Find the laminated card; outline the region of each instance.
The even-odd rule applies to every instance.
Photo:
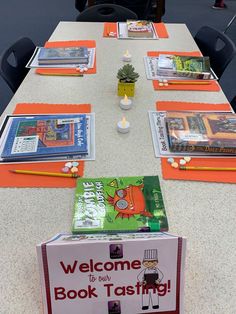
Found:
[[[44,314],[130,314],[153,313],[184,314],[183,304],[184,266],[186,243],[186,239],[165,233],[150,233],[99,234],[86,234],[80,235],[60,234],[48,241],[37,246],[37,250],[41,279],[44,308]]]

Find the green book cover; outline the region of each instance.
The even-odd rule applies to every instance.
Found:
[[[72,232],[77,233],[126,232],[168,231],[168,224],[163,200],[158,176],[138,176],[136,177],[121,177],[99,178],[78,178],[77,183],[75,197]]]
[[[195,79],[210,79],[211,77],[210,59],[206,56],[180,56],[176,55],[160,54],[158,60],[158,65],[157,74],[161,76],[179,77],[183,77]]]

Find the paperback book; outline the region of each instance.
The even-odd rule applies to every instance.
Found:
[[[170,148],[168,137],[166,122],[166,118],[167,112],[165,111],[150,111],[148,112],[149,116],[149,119],[151,130],[155,157],[175,157],[179,156],[180,157],[186,155],[186,153],[182,151],[171,151]],[[188,151],[188,155],[190,156],[194,156],[209,157],[209,153],[200,151]],[[211,157],[218,157],[224,155],[221,153],[215,153],[211,152]],[[230,158],[230,155],[224,154],[225,159],[226,157]]]
[[[73,233],[119,232],[131,232],[168,231],[168,223],[160,186],[159,179],[157,176],[139,176],[137,177],[84,178],[78,178],[75,194],[74,210],[72,228]]]
[[[86,47],[75,47],[53,48],[47,48],[41,47],[38,56],[38,61],[39,65],[58,64],[70,64],[70,63],[74,64],[76,63],[81,64],[88,63],[88,48]]]
[[[59,156],[84,154],[88,154],[87,131],[87,120],[85,114],[70,115],[48,115],[26,116],[17,116],[9,118],[5,127],[5,135],[1,137],[1,141],[0,154],[3,161],[26,160],[30,160],[45,157],[59,157]]]
[[[144,40],[146,40],[155,39],[153,40],[159,39],[154,26],[152,22],[146,21],[137,21],[129,20],[131,21],[123,22],[118,22],[117,25],[117,38],[122,39]]]
[[[44,314],[66,314],[91,313],[102,314],[139,314],[143,313],[176,314],[183,314],[184,279],[186,246],[186,239],[166,233],[150,233],[88,234],[79,235],[65,234],[58,234],[53,238],[37,246],[37,252],[43,299]]]
[[[143,37],[148,38],[152,38],[153,36],[153,26],[151,21],[143,20],[127,20],[127,23],[128,37],[134,37],[141,38]]]
[[[236,155],[236,114],[232,113],[197,112],[175,112],[171,111],[166,113],[166,124],[170,150],[176,152],[184,151],[185,152],[193,152],[195,151],[207,153],[219,153],[223,155]]]
[[[155,57],[144,56],[143,58],[144,62],[145,70],[146,74],[146,78],[149,80],[162,80],[164,79],[169,80],[173,80],[178,81],[176,80],[184,81],[193,80],[193,78],[185,76],[175,76],[159,75],[158,72],[158,60],[159,58],[155,56]],[[211,75],[210,80],[217,80],[217,77],[215,73],[214,73],[211,68]],[[199,81],[197,80],[201,81],[203,80],[194,78],[194,80]]]
[[[193,79],[205,79],[207,80],[211,78],[212,73],[211,73],[209,57],[185,56],[172,55],[164,54],[160,54],[158,60],[157,75],[161,76],[176,77],[187,77]]]
[[[62,64],[58,63],[44,64],[39,64],[38,56],[40,52],[41,47],[36,47],[34,52],[27,64],[26,67],[29,68],[74,68],[78,67],[78,63],[66,63]],[[80,63],[80,65],[84,65],[89,69],[94,67],[95,62],[96,48],[87,48],[88,50],[88,63]]]

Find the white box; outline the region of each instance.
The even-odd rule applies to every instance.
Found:
[[[184,314],[183,305],[184,267],[186,244],[186,239],[165,233],[128,233],[107,235],[98,234],[82,235],[60,234],[52,239],[37,246],[44,306],[44,313],[51,314],[128,314],[155,313]]]

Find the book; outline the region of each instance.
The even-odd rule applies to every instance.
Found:
[[[192,56],[180,56],[176,55],[160,54],[158,60],[157,71],[157,75],[161,76],[176,77],[185,77],[193,79],[206,79],[206,80],[210,79],[212,75],[210,65],[210,59],[206,56],[202,57]]]
[[[87,154],[88,150],[87,139],[87,121],[85,114],[64,114],[60,115],[17,116],[9,118],[7,124],[4,139],[1,139],[1,145],[0,154],[3,161],[20,160],[31,160],[34,158],[51,157],[82,154]]]
[[[117,232],[168,231],[168,223],[161,191],[159,180],[158,176],[138,176],[136,177],[120,177],[98,178],[78,178],[75,194],[74,209],[72,227],[72,233]]]
[[[37,253],[42,291],[44,313],[69,314],[87,313],[106,314],[168,313],[183,314],[184,281],[186,246],[186,239],[182,237],[160,232],[150,233],[91,234],[82,234],[78,235],[68,234],[59,234],[49,240],[37,245]]]
[[[88,48],[86,47],[75,47],[53,48],[47,48],[41,47],[38,56],[38,64],[40,65],[57,64],[77,64],[75,63],[82,64],[87,64],[89,60],[88,52]]]
[[[127,25],[128,37],[132,37],[143,38],[141,37],[148,38],[152,38],[153,36],[153,26],[151,21],[143,20],[127,20]]]
[[[207,153],[218,153],[225,155],[236,154],[236,114],[232,113],[199,112],[170,112],[172,111],[166,113],[166,124],[168,136],[170,150],[176,152],[182,151],[185,152],[193,152],[195,151]]]
[[[170,151],[168,136],[166,124],[166,117],[167,111],[150,111],[148,113],[149,115],[149,119],[151,130],[153,145],[154,149],[155,157],[172,157],[183,156],[183,152],[179,151]],[[203,156],[207,157],[209,155],[207,152],[197,151],[188,151],[188,156]],[[218,157],[223,154],[217,153],[213,153],[212,151],[211,156],[218,156]]]

